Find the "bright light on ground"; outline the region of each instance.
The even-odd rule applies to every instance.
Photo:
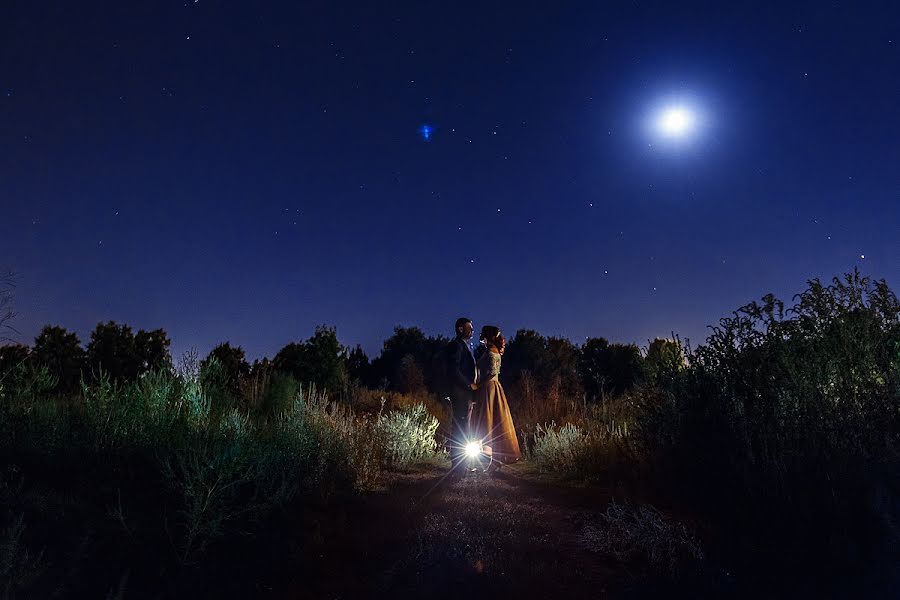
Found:
[[[694,128],[696,121],[696,116],[691,110],[683,106],[670,106],[663,109],[660,113],[657,119],[657,128],[661,134],[667,137],[674,138],[683,137],[691,132]]]
[[[476,442],[468,442],[465,448],[466,455],[473,458],[479,456],[482,450],[480,443]]]

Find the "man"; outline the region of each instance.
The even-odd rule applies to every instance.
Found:
[[[472,337],[474,329],[471,319],[462,317],[456,320],[456,336],[447,347],[448,364],[447,369],[450,387],[451,417],[451,430],[450,451],[453,471],[457,469],[465,459],[465,446],[469,432],[469,423],[474,402],[474,393],[477,376],[476,363],[469,341]]]

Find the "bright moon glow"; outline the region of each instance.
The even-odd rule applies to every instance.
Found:
[[[478,457],[481,453],[481,444],[476,442],[470,442],[465,446],[465,451],[468,457]]]
[[[693,131],[696,121],[696,117],[691,110],[683,106],[670,106],[663,109],[658,116],[656,125],[659,132],[663,135],[670,138],[680,138],[689,134]]]

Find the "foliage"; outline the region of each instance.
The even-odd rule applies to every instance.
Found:
[[[538,424],[533,433],[525,437],[525,450],[527,456],[541,471],[566,478],[594,479],[623,462],[625,449],[629,437],[627,421],[612,418],[608,410],[596,406],[578,415],[574,421],[559,425],[552,421],[546,424]]]
[[[28,347],[20,344],[11,344],[0,346],[0,387],[6,380],[8,385],[22,369],[25,366],[30,354]]]
[[[673,380],[686,366],[685,350],[679,338],[672,339],[657,338],[649,344],[644,361],[644,372],[647,380],[651,385],[665,387],[670,386]]]
[[[353,381],[360,383],[364,383],[371,380],[371,367],[369,359],[358,343],[347,355],[346,366],[348,377]]]
[[[425,390],[425,379],[421,369],[415,358],[411,354],[407,354],[401,360],[396,377],[396,387],[399,392],[405,394],[422,394]]]
[[[99,377],[101,371],[117,382],[126,382],[135,381],[141,374],[154,370],[171,368],[171,357],[168,349],[171,343],[165,332],[161,329],[150,331],[139,330],[135,335],[129,326],[110,321],[105,323],[99,323],[93,331],[85,352],[88,371],[94,377]]]
[[[105,323],[99,323],[91,334],[90,340],[86,348],[86,355],[89,372],[98,377],[101,372],[107,373],[114,381],[132,381],[136,378],[138,371],[135,342],[131,328],[127,325],[120,325],[112,321]]]
[[[214,409],[223,413],[238,406],[241,393],[241,383],[250,373],[250,366],[247,362],[243,348],[239,346],[233,346],[228,342],[223,342],[214,347],[200,365],[202,370],[203,386],[213,391],[212,396],[214,404]]]
[[[86,365],[86,355],[76,334],[72,333],[61,327],[48,325],[43,327],[40,333],[35,339],[32,351],[32,360],[36,365],[45,367],[58,380],[58,391],[62,393],[69,393],[77,389]]]
[[[9,271],[0,272],[0,343],[11,342],[13,341],[10,336],[16,332],[12,326],[12,322],[16,315],[13,306],[15,282],[15,276],[13,272]]]
[[[409,408],[379,414],[375,424],[375,431],[385,448],[387,464],[394,467],[404,467],[431,458],[436,454],[437,448],[435,437],[439,424],[438,419],[428,412],[423,404],[417,404]]]
[[[42,562],[42,552],[35,552],[22,544],[22,535],[25,528],[24,515],[20,513],[11,519],[7,527],[0,535],[0,582],[2,586],[4,598],[14,598],[17,592],[28,589],[41,574],[44,569]],[[0,486],[5,483],[0,480]]]
[[[636,507],[612,501],[598,523],[585,525],[582,532],[582,542],[592,551],[611,556],[622,562],[632,564],[637,560],[652,572],[674,576],[696,569],[704,555],[698,539],[684,524],[667,517],[651,505],[646,504]]]
[[[318,388],[336,393],[342,392],[346,382],[345,350],[338,340],[335,329],[325,326],[319,326],[308,340],[300,343],[291,343],[282,348],[272,360],[275,368],[292,376],[301,383],[314,385]]]
[[[89,568],[115,578],[124,570],[138,569],[140,577],[151,580],[163,573],[188,573],[184,567],[201,568],[222,552],[226,542],[255,536],[274,519],[288,519],[289,506],[315,504],[376,486],[386,465],[408,465],[435,452],[437,421],[422,404],[374,415],[359,414],[343,403],[332,402],[313,386],[303,388],[290,376],[259,362],[244,382],[256,381],[241,397],[257,399],[252,405],[231,407],[222,397],[229,394],[217,356],[201,361],[189,353],[176,370],[151,371],[131,382],[117,380],[105,371],[81,382],[80,392],[67,398],[52,396],[56,381],[45,366],[18,365],[13,384],[0,390],[0,454],[14,469],[20,484],[13,493],[0,493],[0,554],[3,585],[38,597],[63,588],[73,595],[94,595],[93,578],[78,574]],[[151,585],[169,586],[160,579]]]
[[[643,361],[639,349],[634,344],[610,344],[605,338],[589,338],[583,345],[580,358],[581,362],[580,371],[587,396],[592,399],[599,399],[609,395],[619,395],[631,389],[643,379]]]
[[[900,303],[884,281],[873,281],[854,272],[826,284],[812,279],[790,309],[772,295],[744,306],[719,322],[705,344],[688,354],[688,364],[659,389],[642,391],[638,398],[641,409],[636,436],[650,476],[673,496],[707,514],[725,535],[738,536],[751,532],[759,544],[776,549],[766,557],[774,574],[799,568],[795,557],[802,556],[809,569],[825,564],[840,564],[847,569],[861,569],[898,539],[896,498],[900,492],[890,474],[897,472],[900,428]],[[760,561],[749,546],[732,547],[738,561]]]
[[[414,364],[420,373],[426,387],[434,393],[444,395],[446,385],[445,376],[445,349],[450,340],[442,336],[426,336],[422,330],[417,327],[406,327],[396,326],[392,336],[384,341],[381,353],[371,364],[369,386],[387,388],[396,391],[411,391],[409,376]],[[414,385],[418,386],[418,374]]]

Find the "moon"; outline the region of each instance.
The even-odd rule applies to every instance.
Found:
[[[685,106],[674,105],[665,107],[661,110],[656,120],[656,126],[659,133],[665,137],[670,138],[682,138],[692,133],[695,127],[697,120],[695,113],[689,108]]]
[[[692,95],[679,94],[660,97],[648,107],[642,118],[645,135],[650,138],[649,146],[658,150],[680,152],[694,145],[709,126],[709,117],[703,103]]]

